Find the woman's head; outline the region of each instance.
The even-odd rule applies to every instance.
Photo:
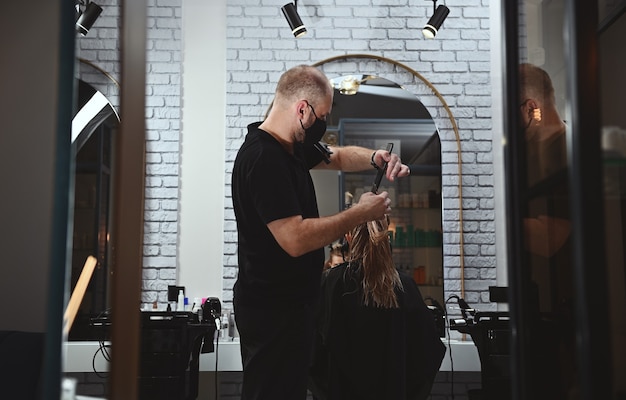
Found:
[[[335,242],[330,245],[329,257],[326,261],[324,268],[325,270],[334,267],[347,261],[348,259],[349,245],[345,238],[344,238]]]

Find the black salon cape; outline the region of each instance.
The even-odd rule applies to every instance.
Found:
[[[325,272],[322,280],[321,297],[316,321],[317,325],[308,387],[317,400],[415,400],[428,398],[436,374],[444,357],[446,348],[437,334],[433,314],[427,307],[415,282],[400,272],[404,292],[398,291],[399,309],[384,309],[363,306],[362,293],[346,264],[342,264]]]

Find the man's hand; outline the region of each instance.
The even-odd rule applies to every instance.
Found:
[[[363,193],[357,203],[354,205],[364,217],[365,222],[382,219],[391,212],[390,205],[391,201],[388,196],[388,192],[385,191],[378,194],[367,192]]]
[[[396,177],[405,177],[410,175],[410,170],[408,166],[403,164],[402,163],[399,156],[394,153],[390,153],[385,150],[377,150],[374,155],[373,159],[376,164],[380,167],[382,167],[386,161],[387,165],[386,178],[390,181],[394,181]]]
[[[405,177],[410,175],[410,170],[408,166],[403,164],[397,154],[389,152],[383,149],[376,150],[372,156],[372,149],[358,146],[338,146],[340,147],[329,146],[333,154],[330,157],[331,162],[328,164],[321,162],[313,168],[318,169],[323,169],[340,170],[346,172],[366,171],[372,169],[371,160],[381,169],[387,161],[388,164],[386,174],[386,178],[391,181],[398,177]]]

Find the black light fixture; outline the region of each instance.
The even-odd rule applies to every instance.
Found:
[[[76,7],[78,17],[75,26],[77,31],[83,36],[85,36],[91,28],[103,10],[100,6],[95,3],[85,0],[85,2],[81,1],[77,2]],[[84,5],[84,11],[81,10],[80,5]]]
[[[450,12],[449,8],[444,5],[437,6],[436,3],[437,0],[432,0],[433,2],[434,13],[433,14],[423,29],[422,32],[425,38],[430,39],[435,37],[439,29]]]
[[[297,0],[294,0],[294,2],[285,4],[281,9],[291,29],[293,34],[295,38],[305,35],[307,31],[297,11]]]

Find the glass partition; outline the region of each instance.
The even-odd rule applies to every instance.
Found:
[[[505,155],[506,160],[509,256],[509,292],[511,311],[511,370],[512,390],[505,396],[517,399],[575,399],[620,398],[624,393],[614,368],[624,350],[617,348],[609,310],[617,308],[624,313],[624,297],[616,298],[609,289],[610,263],[615,255],[606,251],[606,239],[614,236],[614,231],[605,231],[601,143],[600,92],[598,45],[599,19],[597,2],[519,0],[515,2],[501,2],[505,11],[506,49],[504,56],[506,68],[507,124]],[[610,222],[618,225],[613,214]],[[623,281],[619,291],[624,292]]]

